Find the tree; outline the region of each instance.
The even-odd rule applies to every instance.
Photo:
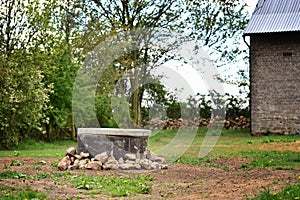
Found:
[[[140,28],[157,26],[162,27],[178,25],[174,21],[179,18],[181,10],[182,10],[177,3],[178,2],[173,0],[163,1],[133,1],[123,0],[105,1],[93,0],[103,14],[101,19],[102,23],[107,25],[106,33],[109,37],[112,34],[128,31]],[[144,92],[143,88],[139,87],[139,77],[145,77],[149,71],[144,67],[138,67],[148,65],[150,62],[150,57],[149,53],[151,49],[148,47],[147,38],[143,41],[146,47],[133,50],[125,56],[126,62],[121,62],[121,67],[126,69],[122,72],[117,74],[131,73],[133,77],[130,82],[132,88],[135,88],[131,97],[131,105],[132,117],[138,127],[141,123],[141,105],[142,97]],[[151,13],[148,9],[152,9]],[[169,23],[173,21],[173,24]]]
[[[247,16],[247,12],[245,10],[246,5],[244,1],[240,0],[239,1],[233,0],[188,0],[187,3],[187,9],[189,13],[187,20],[187,23],[192,24],[188,28],[192,36],[198,41],[200,46],[205,46],[212,47],[216,51],[222,53],[220,59],[228,61],[233,60],[234,58],[239,52],[238,46],[229,47],[227,41],[230,39],[238,39],[238,38],[246,25],[248,20]],[[232,44],[238,44],[238,40]]]
[[[241,1],[225,0],[208,0],[204,1],[168,0],[164,1],[152,0],[92,0],[67,1],[11,0],[7,1],[1,0],[0,21],[0,102],[0,129],[3,146],[7,146],[36,133],[36,137],[46,137],[50,140],[60,138],[59,132],[63,129],[74,130],[72,114],[72,99],[73,83],[78,69],[82,64],[89,52],[102,42],[113,37],[119,42],[132,41],[132,47],[127,47],[121,56],[112,59],[98,84],[96,98],[97,115],[102,125],[106,123],[110,126],[116,126],[113,116],[113,109],[110,105],[112,101],[111,96],[117,94],[121,89],[130,103],[130,114],[136,126],[141,124],[142,101],[148,101],[167,105],[167,92],[156,78],[151,75],[151,70],[171,59],[183,59],[172,54],[172,50],[176,49],[183,43],[192,39],[200,46],[205,45],[220,52],[218,57],[232,59],[233,53],[240,53],[234,48],[229,48],[225,41],[229,38],[233,39],[246,23],[243,12],[244,5]],[[153,41],[163,40],[162,35],[169,32],[157,32],[155,28],[163,28],[170,32],[175,31],[181,34],[166,48],[153,45]],[[73,130],[71,137],[76,137]],[[86,106],[83,102],[82,109]]]
[[[39,2],[34,0],[26,2],[19,0],[13,0],[9,1],[1,1],[0,22],[0,56],[1,62],[0,69],[1,73],[0,90],[0,118],[1,148],[9,148],[17,143],[21,140],[36,132],[41,132],[41,124],[48,121],[44,113],[48,108],[47,104],[49,100],[48,95],[51,91],[51,85],[45,88],[41,67],[44,63],[40,61],[39,46],[42,39],[38,32],[37,26],[43,22],[43,17],[36,8],[39,7]]]
[[[192,38],[201,46],[213,47],[213,49],[221,52],[220,61],[224,58],[231,59],[234,51],[235,54],[237,48],[228,47],[225,41],[229,38],[233,38],[240,31],[241,31],[246,23],[245,16],[243,12],[245,7],[244,1],[222,0],[210,0],[202,1],[196,0],[192,1],[176,0],[157,1],[143,0],[112,0],[114,1],[93,0],[102,14],[100,19],[101,23],[106,25],[105,31],[108,38],[114,34],[118,34],[132,30],[142,28],[151,28],[155,27],[171,29],[183,34],[181,38],[177,38],[172,47],[174,49],[178,48],[183,42]],[[123,61],[119,60],[119,65],[115,65],[117,72],[115,78],[116,83],[121,74],[131,73],[133,78],[130,81],[131,88],[135,89],[131,96],[131,115],[134,120],[136,125],[139,126],[141,121],[141,104],[144,92],[140,78],[145,79],[150,75],[149,71],[161,63],[174,58],[171,54],[167,54],[173,49],[165,49],[162,51],[155,49],[151,49],[150,42],[152,38],[157,36],[157,33],[149,31],[148,35],[141,39],[144,46],[128,52],[126,56],[123,57]]]
[[[231,71],[232,73],[226,76],[219,76],[220,81],[238,86],[240,89],[240,93],[245,93],[249,92],[249,73],[241,65],[242,62],[245,66],[249,66],[248,61],[248,56],[249,54],[247,49],[239,48],[241,47],[240,43],[243,31],[248,21],[249,17],[248,13],[245,9],[246,5],[244,1],[226,0],[208,0],[204,1],[192,0],[189,3],[189,9],[191,14],[187,21],[194,25],[190,27],[192,34],[199,42],[199,46],[208,46],[207,50],[214,60],[217,66]],[[238,71],[232,71],[237,67]],[[196,9],[200,7],[205,9]],[[196,30],[203,30],[197,32]]]
[[[43,71],[45,75],[45,83],[48,85],[53,83],[53,92],[50,96],[50,100],[49,105],[52,109],[47,112],[46,114],[49,119],[49,122],[45,124],[47,136],[49,141],[63,137],[66,137],[65,134],[61,134],[65,128],[70,134],[70,138],[75,139],[75,133],[72,112],[72,94],[73,84],[79,64],[79,63],[73,60],[80,59],[80,57],[75,57],[76,45],[79,45],[75,42],[76,38],[80,40],[82,36],[79,35],[77,31],[80,23],[82,10],[82,1],[76,1],[76,3],[69,1],[47,1],[46,3],[49,11],[50,11],[48,16],[49,20],[45,27],[42,27],[42,31],[47,35],[47,39],[42,43],[43,47],[47,47],[44,51],[44,59],[46,63],[45,67]]]
[[[47,23],[42,27],[40,27],[42,32],[44,32],[44,40],[42,45],[44,48],[43,52],[45,64],[43,71],[45,75],[44,81],[46,85],[53,85],[53,94],[51,92],[49,105],[52,109],[47,111],[46,114],[49,119],[49,122],[45,124],[48,141],[56,139],[69,137],[64,132],[70,133],[69,138],[76,139],[75,127],[72,109],[72,100],[73,84],[75,80],[76,74],[85,57],[85,53],[94,47],[101,37],[101,26],[96,20],[100,15],[94,10],[93,6],[90,2],[85,0],[73,1],[55,1],[53,0],[44,2],[48,11],[47,15],[48,19]]]

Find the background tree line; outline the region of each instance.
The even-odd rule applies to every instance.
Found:
[[[87,54],[108,37],[125,31],[148,27],[157,27],[170,29],[182,33],[186,36],[177,41],[174,48],[187,38],[191,38],[200,46],[208,46],[212,53],[218,52],[218,61],[233,60],[235,56],[244,53],[238,48],[240,34],[247,22],[247,14],[244,1],[224,0],[168,0],[164,1],[150,0],[90,0],[51,0],[47,1],[31,0],[1,0],[0,19],[0,132],[1,148],[12,148],[20,141],[28,139],[36,139],[49,141],[69,138],[75,139],[75,130],[72,109],[72,98],[73,86],[77,71],[82,65]],[[110,95],[114,93],[114,86],[122,75],[130,72],[135,76],[142,75],[151,79],[150,71],[164,62],[174,58],[165,51],[154,50],[147,46],[130,52],[120,58],[116,59],[106,70],[98,84],[95,102],[97,117],[102,127],[116,127],[117,125],[112,115]],[[130,115],[137,126],[141,125],[141,120],[147,118],[147,109],[141,102],[150,101],[158,103],[168,108],[170,117],[175,117],[171,110],[176,110],[177,100],[169,95],[165,88],[159,83],[141,87],[130,95]],[[210,104],[203,99],[196,98],[197,105]],[[235,41],[230,47],[226,41],[229,39]],[[142,65],[151,66],[142,69]],[[130,82],[131,85],[140,83]],[[236,100],[232,97],[232,102]]]

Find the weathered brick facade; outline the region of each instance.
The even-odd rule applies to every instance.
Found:
[[[255,34],[250,36],[251,47],[250,50],[250,65],[251,70],[250,74],[251,84],[251,126],[253,134],[275,133],[276,134],[300,134],[300,32],[294,33],[277,33]]]

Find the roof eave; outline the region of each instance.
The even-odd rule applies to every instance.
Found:
[[[290,33],[300,33],[300,30],[295,30],[291,31],[280,31],[264,32],[245,32],[243,33],[243,37],[247,36],[258,35],[273,34],[280,33],[278,34],[283,33],[283,34]]]

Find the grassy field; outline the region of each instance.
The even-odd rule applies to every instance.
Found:
[[[199,151],[202,145],[207,129],[200,129],[197,133],[192,143],[188,148],[186,152],[181,155],[177,161],[184,163],[205,164],[207,161],[215,158],[224,157],[250,158],[252,160],[248,167],[289,166],[300,166],[300,153],[296,150],[300,150],[300,144],[296,143],[296,141],[300,141],[300,135],[290,136],[267,136],[255,137],[250,135],[249,130],[225,130],[221,133],[220,137],[207,158],[199,159]],[[162,148],[170,142],[176,136],[176,131],[172,130],[168,130],[161,133],[157,133],[150,137],[149,144],[150,149],[155,151],[156,150]],[[286,150],[279,150],[275,148],[280,146],[283,149],[291,149],[296,151]]]
[[[253,160],[244,168],[258,167],[279,166],[277,167],[290,166],[300,166],[300,154],[296,150],[300,150],[300,143],[296,143],[296,141],[300,141],[300,135],[290,136],[268,136],[254,137],[250,135],[249,130],[223,130],[216,144],[213,148],[208,157],[200,159],[199,156],[199,151],[202,145],[207,129],[199,129],[191,144],[187,146],[187,150],[183,154],[179,153],[180,157],[177,155],[175,162],[203,165],[207,165],[207,163],[216,158],[226,157],[249,158]],[[25,141],[27,142],[20,143],[17,149],[6,151],[0,151],[0,157],[18,157],[45,158],[62,158],[64,155],[67,148],[77,145],[75,141],[62,141],[51,143],[31,141]],[[177,133],[177,130],[166,130],[158,132],[154,132],[149,139],[149,149],[155,152],[155,151],[163,148],[170,143]],[[274,146],[282,147],[284,149],[291,149],[296,151],[286,150],[277,150]],[[174,151],[181,149],[177,147]]]
[[[300,140],[300,135],[290,136],[263,136],[257,137],[251,136],[249,130],[225,130],[222,132],[218,141],[208,156],[203,158],[199,158],[199,151],[204,140],[207,129],[200,129],[197,133],[192,143],[184,154],[176,160],[177,163],[192,164],[206,166],[218,167],[225,170],[229,167],[216,164],[212,161],[222,158],[223,159],[228,159],[228,157],[245,158],[250,158],[250,162],[242,165],[241,168],[248,170],[253,168],[274,167],[281,170],[294,170],[293,166],[300,166],[300,142],[296,143]],[[268,188],[255,198],[255,200],[288,199],[300,199],[300,184],[296,184],[287,187],[277,193],[270,193]],[[158,133],[154,134],[150,139],[149,144],[150,148],[154,150],[162,148],[169,143],[176,136],[176,132],[171,130],[166,130],[162,134]],[[288,149],[286,150],[280,150],[282,149]]]
[[[250,135],[249,130],[223,130],[216,144],[208,156],[199,159],[199,153],[205,137],[207,129],[200,129],[195,135],[190,145],[186,146],[186,151],[175,158],[173,162],[177,163],[199,165],[220,168],[224,170],[228,170],[228,166],[220,164],[216,164],[215,160],[225,160],[233,158],[246,158],[250,160],[239,167],[249,171],[254,168],[274,167],[274,169],[283,170],[296,170],[292,167],[300,166],[300,135],[290,136],[268,136],[254,137]],[[43,158],[63,158],[66,149],[72,146],[76,146],[76,142],[72,141],[65,141],[50,143],[32,141],[28,141],[23,143],[19,144],[18,148],[8,151],[0,151],[0,157],[10,157],[17,160],[18,157]],[[267,188],[258,196],[254,199],[300,199],[300,181],[299,184],[291,185],[275,193],[271,193]],[[149,139],[149,147],[153,152],[158,151],[171,143],[176,136],[177,130],[165,130],[158,132],[154,132]],[[22,191],[20,194],[15,194],[5,188],[0,188],[3,191],[8,195],[6,199],[30,199],[34,198],[39,199],[41,195],[41,199],[46,199],[46,197],[33,191],[29,190]],[[81,183],[75,187],[90,189],[86,187],[99,187],[95,183],[102,181],[109,186],[110,179],[101,178],[96,180],[94,177],[77,177],[76,182]],[[187,130],[174,144],[178,145],[174,149],[182,151],[180,147],[181,138],[185,144],[184,137],[190,136]],[[133,179],[133,183],[128,179],[124,178],[117,181],[127,188],[127,184],[135,184]],[[143,192],[148,192],[148,186],[145,188],[139,188]],[[107,188],[109,194],[116,192]],[[142,181],[141,177],[137,177],[137,181]],[[135,188],[134,186],[128,185],[129,188]],[[122,194],[123,191],[118,191]]]
[[[30,140],[30,141],[23,142],[19,144],[17,148],[16,148],[12,150],[3,151],[5,150],[0,151],[0,158],[3,157],[21,157],[40,158],[60,158],[64,157],[66,149],[73,146],[75,147],[78,144],[74,141],[59,141],[51,143],[44,142],[40,141],[40,142]]]

